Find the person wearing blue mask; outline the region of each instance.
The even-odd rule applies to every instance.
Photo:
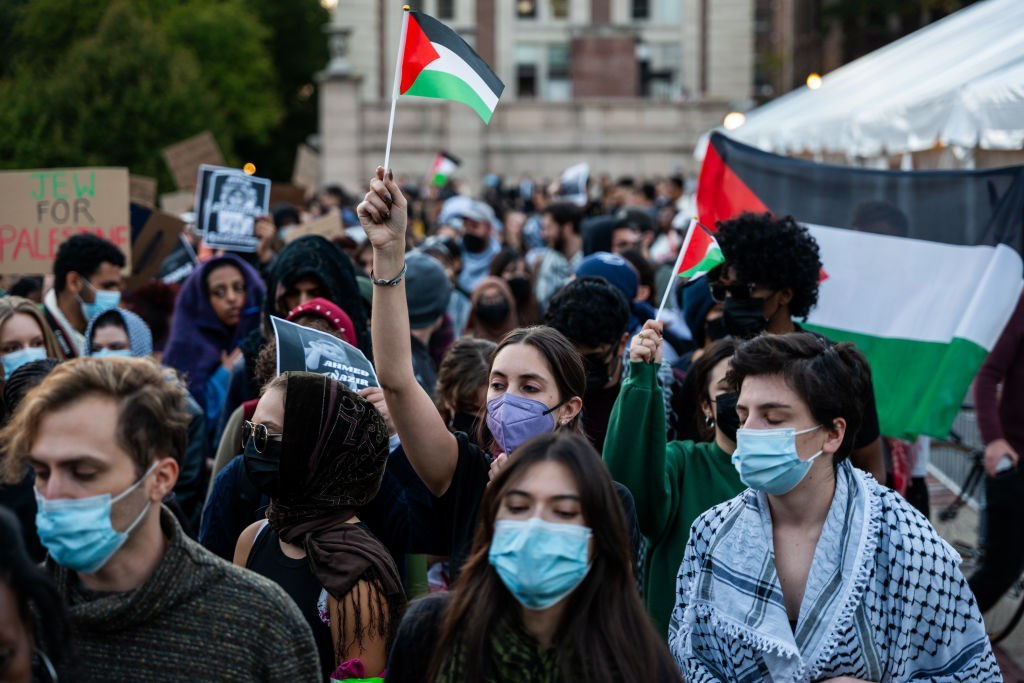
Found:
[[[186,440],[185,392],[172,371],[162,370],[153,360],[112,357],[75,359],[60,365],[35,389],[0,434],[5,447],[2,471],[8,482],[21,477],[29,464],[34,471],[37,531],[49,554],[44,566],[67,607],[75,648],[76,677],[86,680],[218,680],[228,677],[241,680],[320,680],[317,652],[308,624],[287,594],[274,584],[215,557],[186,536],[171,513],[160,503],[175,485]]]
[[[705,512],[694,522],[679,571],[675,605],[669,627],[669,646],[686,680],[861,681],[908,680],[989,681],[1001,678],[973,593],[959,570],[960,556],[941,539],[925,517],[891,489],[882,486],[850,463],[858,429],[863,425],[871,384],[868,362],[852,343],[829,344],[803,332],[759,336],[737,347],[726,379],[739,390],[736,409],[740,421],[732,461],[748,491]]]
[[[443,526],[450,530],[450,574],[457,576],[476,532],[480,501],[491,477],[492,460],[499,466],[531,437],[556,430],[583,433],[580,419],[587,379],[581,356],[565,336],[552,327],[542,326],[515,329],[505,336],[490,359],[484,416],[477,436],[451,432],[426,391],[417,382],[413,368],[406,272],[412,273],[412,258],[406,261],[406,199],[390,178],[385,185],[383,168],[379,170],[357,212],[373,248],[373,350],[378,379],[397,432],[412,467],[433,496],[433,508]],[[633,498],[624,486],[616,486],[630,522],[632,546],[639,578],[639,561],[643,540],[637,527]]]
[[[112,243],[94,234],[83,233],[74,235],[59,246],[53,265],[54,287],[44,295],[44,312],[46,321],[56,336],[63,358],[75,358],[83,355],[86,329],[89,321],[101,313],[119,305],[123,286],[122,270],[126,262],[124,253]]]
[[[2,392],[4,382],[16,369],[29,362],[46,358],[60,359],[62,357],[58,343],[38,307],[30,300],[14,296],[0,297],[0,361],[4,373],[0,379],[0,392]]]
[[[484,496],[479,527],[468,562],[453,589],[412,602],[401,624],[388,662],[387,683],[430,681],[587,681],[591,683],[670,681],[681,680],[667,650],[648,617],[634,588],[626,523],[613,482],[593,447],[579,434],[549,431],[522,444],[515,457],[494,479]]]
[[[144,320],[133,312],[121,309],[112,309],[102,313],[90,321],[86,332],[85,355],[96,357],[114,356],[131,357],[145,357],[153,354],[152,334]]]

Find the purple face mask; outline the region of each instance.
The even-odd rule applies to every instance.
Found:
[[[551,414],[558,406],[549,409],[543,402],[506,392],[487,402],[487,425],[498,446],[508,455],[531,437],[555,430],[555,419]]]

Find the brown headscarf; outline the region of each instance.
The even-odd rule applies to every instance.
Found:
[[[345,522],[355,514],[355,508],[371,502],[379,488],[389,452],[389,435],[383,417],[372,404],[333,379],[311,372],[288,372],[278,491],[267,513],[269,523],[283,541],[303,546],[314,574],[329,594],[339,602],[363,579],[375,586],[373,613],[364,618],[356,611],[356,639],[361,641],[365,626],[391,639],[404,608],[405,596],[395,562],[380,541],[360,525]],[[388,606],[387,620],[382,608]]]
[[[474,289],[471,298],[471,307],[465,330],[464,335],[499,343],[508,332],[518,327],[518,314],[515,299],[509,286],[503,278],[494,276],[489,276],[482,279]],[[495,292],[509,304],[509,312],[503,321],[497,324],[487,324],[480,320],[476,313],[476,309],[482,298],[490,300],[495,298]]]

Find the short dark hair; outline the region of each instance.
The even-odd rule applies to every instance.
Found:
[[[734,353],[727,378],[736,388],[741,388],[743,380],[749,376],[778,375],[807,404],[816,422],[830,428],[835,418],[844,418],[847,424],[843,440],[834,457],[836,463],[840,462],[852,452],[872,387],[870,366],[862,353],[850,341],[834,345],[807,332],[793,332],[786,334],[763,334],[741,344]]]
[[[75,234],[59,246],[53,265],[54,287],[57,293],[62,292],[66,286],[66,277],[69,272],[76,272],[84,278],[89,279],[95,274],[103,263],[109,263],[119,268],[123,268],[126,262],[123,253],[109,241],[91,233]]]
[[[630,318],[630,308],[623,293],[603,278],[595,277],[583,277],[569,282],[552,296],[544,316],[544,323],[556,329],[572,341],[575,346],[593,349],[606,344],[616,344],[627,330]]]
[[[581,209],[573,203],[565,201],[557,201],[549,204],[543,211],[544,214],[549,214],[558,225],[571,224],[574,234],[580,234],[583,215]]]
[[[776,289],[791,288],[794,296],[789,303],[790,314],[804,319],[817,302],[818,283],[822,266],[817,243],[812,235],[791,216],[776,218],[769,213],[759,214],[745,212],[734,218],[719,223],[716,238],[725,258],[725,263],[709,275],[715,280],[722,268],[734,267],[740,279]]]

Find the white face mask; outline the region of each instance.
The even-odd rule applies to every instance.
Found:
[[[813,462],[823,451],[819,451],[806,460],[800,459],[797,453],[796,436],[820,429],[821,424],[801,431],[796,431],[792,428],[766,429],[738,429],[736,436],[737,447],[732,456],[732,463],[737,470],[743,483],[752,488],[773,495],[782,495],[790,491],[805,477]]]

